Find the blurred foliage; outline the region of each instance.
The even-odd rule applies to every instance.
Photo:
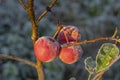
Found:
[[[56,27],[56,22],[55,22],[57,18],[60,19],[61,23],[67,25],[74,25],[78,27],[81,30],[82,40],[89,39],[93,39],[102,36],[111,36],[113,33],[116,26],[117,26],[119,30],[120,30],[120,0],[59,0],[52,10],[54,12],[55,16],[52,15],[54,14],[49,13],[43,18],[39,24],[39,36],[46,35],[52,36],[55,31]],[[0,50],[0,54],[9,55],[13,55],[26,59],[33,61],[35,61],[35,58],[33,52],[33,47],[31,39],[31,24],[29,20],[28,16],[24,9],[21,6],[18,1],[19,0],[0,0]],[[47,80],[71,80],[75,78],[77,79],[75,80],[86,80],[88,75],[83,62],[86,57],[89,56],[95,57],[99,47],[103,42],[97,42],[99,43],[95,43],[86,45],[82,45],[84,52],[83,58],[79,60],[79,61],[72,65],[68,65],[63,63],[58,59],[57,59],[53,62],[44,64]],[[37,76],[36,70],[35,70],[31,67],[19,62],[13,61],[8,61],[10,62],[4,61],[0,61],[1,66],[0,67],[0,80],[36,80]],[[103,78],[105,80],[120,80],[120,75],[119,77],[120,71],[120,62],[119,62],[113,66],[112,67],[110,71],[107,71]],[[51,0],[35,0],[35,5],[36,17],[46,8],[50,1]],[[118,35],[120,35],[120,31],[119,31]]]

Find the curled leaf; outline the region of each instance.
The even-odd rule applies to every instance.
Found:
[[[118,47],[114,44],[110,43],[104,43],[99,50],[97,55],[96,58],[96,72],[97,72],[108,69],[111,63],[111,60],[117,57],[119,53],[119,51]]]
[[[87,57],[84,62],[85,63],[85,67],[87,71],[91,74],[93,74],[95,70],[96,65],[95,60],[94,61],[91,57]]]

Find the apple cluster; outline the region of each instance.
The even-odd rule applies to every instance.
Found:
[[[63,26],[63,27],[60,32],[59,31],[56,41],[54,38],[46,36],[41,37],[35,42],[34,47],[34,51],[36,58],[43,62],[50,62],[54,60],[58,55],[60,59],[60,60],[65,63],[68,64],[72,64],[76,62],[82,55],[83,52],[81,47],[80,45],[74,46],[63,47],[61,46],[67,45],[71,43],[76,43],[74,42],[80,41],[81,37],[80,35],[80,31],[77,27],[73,26]]]

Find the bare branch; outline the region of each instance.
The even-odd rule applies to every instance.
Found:
[[[92,43],[99,41],[111,40],[112,41],[120,42],[120,39],[119,38],[115,38],[116,35],[118,31],[117,27],[116,27],[113,35],[111,36],[113,37],[102,37],[90,40],[86,40],[78,42],[72,43],[70,43],[67,45],[62,46],[62,47],[75,46],[83,44]]]
[[[35,19],[35,14],[33,13],[35,13],[33,8],[34,6],[34,0],[28,0],[28,8],[27,12],[29,16],[32,26],[32,36],[31,37],[34,45],[35,42],[38,38],[38,29]]]
[[[36,64],[30,61],[23,59],[13,56],[10,56],[0,55],[0,59],[7,59],[14,60],[25,63],[26,64],[36,68]]]
[[[43,13],[39,15],[36,21],[37,25],[39,21],[47,14],[49,10],[51,10],[51,9],[55,4],[57,1],[58,0],[52,0],[50,4],[47,8],[50,8],[48,9],[47,9],[43,12],[41,12]]]
[[[33,7],[34,9],[34,0],[28,0],[28,8],[27,12],[29,16],[32,26],[32,37],[31,35],[33,44],[35,43],[38,38],[38,25],[36,23],[35,17],[35,13]],[[36,64],[36,68],[38,75],[38,80],[45,80],[44,70],[43,69],[42,62],[36,58],[36,62],[37,60]]]
[[[34,0],[28,0],[28,11],[27,11],[30,19],[32,23],[35,22],[35,14],[33,13],[35,13],[33,8],[34,6]]]
[[[24,0],[19,0],[19,1],[23,8],[27,11],[27,7],[23,1]]]
[[[78,42],[73,43],[69,43],[68,45],[61,46],[63,47],[74,46],[75,46],[83,44],[92,43],[99,41],[108,40],[115,40],[117,39],[113,39],[110,37],[100,37],[102,38],[98,38],[90,40],[86,40]]]
[[[44,71],[42,62],[40,60],[36,59],[37,60],[36,65],[37,65],[36,69],[38,74],[38,80],[45,80],[45,72]]]

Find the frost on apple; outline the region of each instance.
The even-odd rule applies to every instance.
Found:
[[[50,62],[54,60],[59,54],[60,50],[60,46],[58,42],[54,39],[50,37],[44,36],[42,37],[41,37],[35,42],[34,47],[34,51],[36,58],[43,62]]]
[[[66,63],[67,64],[73,64],[74,63],[82,56],[83,52],[83,51],[80,45],[79,46],[75,46],[65,47],[62,48],[59,56],[62,62]]]
[[[79,41],[81,36],[80,35],[80,31],[77,27],[69,25],[70,26],[63,26],[62,30],[59,32],[61,33],[59,33],[57,38],[59,43],[63,44],[69,42],[74,42],[72,41],[76,42],[74,41]]]

